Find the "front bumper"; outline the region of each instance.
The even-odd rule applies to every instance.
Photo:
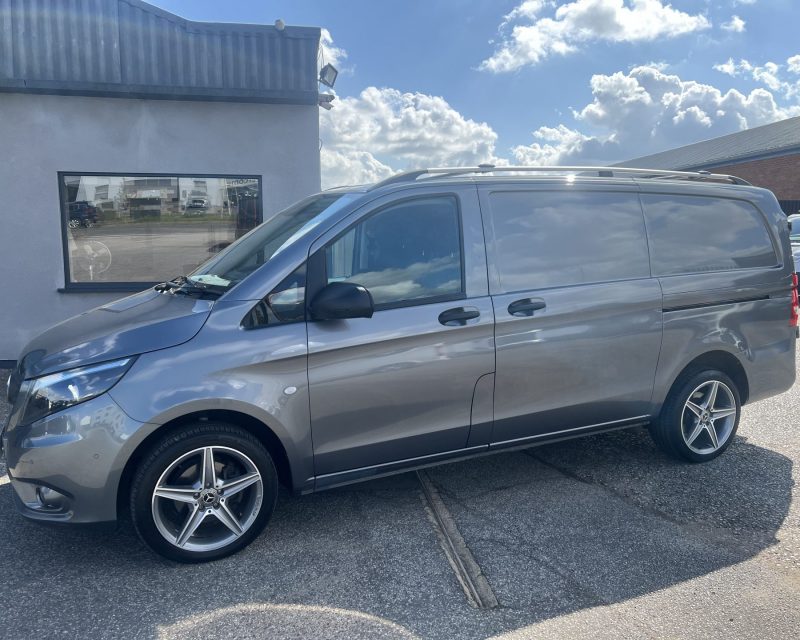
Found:
[[[69,408],[26,426],[14,425],[15,414],[2,434],[2,445],[6,456],[9,476],[15,495],[15,503],[22,514],[30,519],[56,523],[103,523],[117,520],[117,490],[126,459],[126,442],[143,425],[125,414],[107,393],[96,398]]]

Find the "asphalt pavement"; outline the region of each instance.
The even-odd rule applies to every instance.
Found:
[[[1,638],[459,638],[796,638],[800,624],[800,511],[795,480],[800,454],[800,387],[745,408],[737,440],[722,457],[705,465],[681,464],[658,453],[643,428],[617,432],[433,468],[426,473],[500,605],[488,611],[471,607],[436,534],[417,474],[410,473],[303,497],[282,495],[270,526],[250,547],[234,557],[206,565],[178,565],[155,557],[126,526],[114,533],[45,528],[25,521],[14,511],[7,479],[0,480]],[[8,408],[0,401],[0,421]]]

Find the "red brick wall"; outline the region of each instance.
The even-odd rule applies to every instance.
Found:
[[[800,153],[789,155],[761,160],[714,167],[708,170],[714,172],[731,174],[742,178],[756,186],[767,188],[774,192],[778,200],[800,200]]]

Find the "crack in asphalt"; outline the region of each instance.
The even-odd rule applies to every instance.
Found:
[[[506,532],[517,544],[516,548],[527,558],[560,577],[565,583],[571,595],[577,596],[584,606],[603,606],[612,604],[600,595],[580,582],[572,572],[560,565],[555,560],[540,552],[531,552],[530,542],[524,534],[505,526],[497,519],[469,505],[446,489],[437,485],[439,493],[460,506],[464,510],[479,520],[493,523],[497,528]],[[476,534],[477,539],[504,547],[508,546],[507,540]]]
[[[442,500],[438,489],[426,472],[421,470],[416,473],[421,489],[421,497],[428,517],[440,541],[441,546],[450,565],[470,604],[478,609],[494,609],[500,605],[482,568],[476,560],[461,533],[453,517]]]

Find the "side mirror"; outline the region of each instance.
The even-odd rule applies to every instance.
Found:
[[[317,293],[311,302],[310,309],[310,315],[313,320],[335,320],[355,318],[372,318],[374,307],[372,296],[366,288],[358,284],[347,282],[331,282]]]

